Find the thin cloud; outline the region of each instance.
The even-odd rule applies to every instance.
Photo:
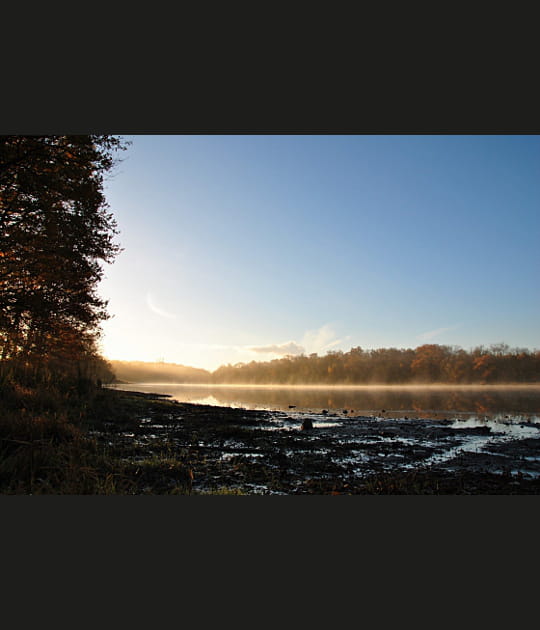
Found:
[[[248,347],[247,350],[257,353],[270,353],[284,356],[287,355],[299,355],[305,352],[305,348],[295,342],[292,341],[281,344],[273,344],[262,346]]]
[[[328,350],[343,343],[345,341],[351,337],[346,337],[341,339],[336,339],[336,340],[329,343],[322,347],[320,351],[323,352]]]
[[[146,298],[146,302],[151,311],[165,318],[174,319],[175,315],[168,312],[162,309],[157,305],[156,306],[155,300],[151,293],[147,293]]]
[[[330,324],[325,324],[318,329],[307,331],[304,335],[302,341],[303,344],[309,353],[322,353],[341,344],[350,338],[350,336],[338,338],[336,333]]]
[[[431,331],[428,331],[417,336],[417,339],[420,339],[426,341],[430,340],[444,333],[455,329],[459,327],[459,324],[457,324],[452,326],[439,328]]]
[[[298,356],[303,354],[312,353],[322,354],[327,351],[342,344],[351,338],[349,336],[338,338],[334,330],[330,324],[326,324],[317,329],[306,331],[300,342],[292,340],[286,342],[262,345],[258,346],[246,346],[214,344],[181,344],[187,347],[196,348],[201,348],[201,350],[220,351],[227,351],[236,355],[236,359],[243,361],[250,360],[254,355],[273,355],[279,357],[288,356]],[[261,356],[259,360],[266,360]],[[234,360],[231,355],[230,361]]]
[[[307,352],[321,354],[341,344],[350,337],[338,338],[335,331],[330,324],[326,324],[317,329],[306,331],[300,343],[295,341],[291,341],[280,344],[270,344],[262,346],[253,346],[246,349],[256,353],[267,354],[274,354],[282,356],[288,355],[292,355],[296,356]]]

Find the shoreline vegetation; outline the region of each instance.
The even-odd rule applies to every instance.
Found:
[[[124,361],[109,361],[117,379],[125,382],[245,385],[299,385],[303,386],[350,385],[382,386],[387,385],[471,385],[538,384],[540,380],[540,350],[512,348],[502,343],[487,347],[479,346],[469,351],[456,346],[425,344],[414,349],[380,348],[368,351],[356,346],[347,352],[331,351],[322,356],[315,353],[308,355],[287,356],[269,361],[255,361],[221,366],[212,372],[179,364],[160,362]]]
[[[0,424],[0,493],[5,494],[96,494],[117,495],[162,494],[185,495],[314,494],[539,494],[539,479],[512,473],[511,468],[495,475],[476,462],[452,472],[437,467],[389,473],[381,466],[377,472],[360,477],[348,474],[347,469],[333,464],[330,458],[322,453],[336,448],[345,449],[336,435],[327,432],[302,431],[300,426],[286,431],[271,431],[270,412],[175,402],[164,395],[93,387],[81,395],[75,388],[68,394],[45,395],[42,389],[13,388],[9,397],[2,388],[2,407],[5,411]],[[386,440],[393,435],[397,445],[415,432],[423,431],[421,424],[387,422],[383,427],[366,418],[355,430],[371,431],[370,436]],[[418,448],[406,447],[400,457],[418,458]],[[437,431],[452,431],[443,422]],[[533,450],[539,446],[536,440],[528,445]],[[395,450],[389,443],[387,457]],[[371,447],[380,451],[384,442]]]
[[[451,391],[460,390],[490,390],[497,391],[506,389],[533,390],[540,388],[540,381],[523,383],[516,382],[512,383],[492,383],[488,384],[482,383],[457,384],[441,383],[405,383],[399,384],[391,383],[383,384],[379,383],[367,384],[329,384],[325,383],[311,384],[298,384],[262,383],[255,384],[247,383],[214,383],[210,382],[192,383],[184,381],[152,381],[148,382],[142,381],[128,381],[114,380],[104,385],[111,387],[121,389],[121,385],[139,386],[186,386],[192,388],[230,388],[271,389],[275,388],[284,389],[316,390],[320,389],[369,390],[389,390],[393,389],[400,390],[442,390],[447,389]]]

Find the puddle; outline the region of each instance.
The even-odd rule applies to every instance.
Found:
[[[456,421],[450,426],[455,429],[480,428],[485,427],[489,428],[492,434],[485,436],[463,436],[463,442],[444,451],[433,455],[422,462],[423,467],[446,462],[467,453],[480,453],[489,457],[496,456],[508,459],[508,456],[503,453],[490,453],[488,446],[511,442],[539,436],[539,432],[537,428],[509,422],[503,422],[496,420],[486,420],[475,418]],[[414,467],[413,464],[406,467]]]
[[[221,455],[219,459],[223,461],[227,461],[235,457],[246,457],[251,458],[264,457],[265,453],[243,452],[238,451],[234,452],[228,452]]]
[[[274,486],[286,482],[276,480],[301,478],[300,485],[307,479],[328,479],[334,476],[338,480],[360,478],[375,474],[416,470],[434,467],[434,472],[452,475],[457,471],[479,472],[484,470],[501,473],[510,471],[540,479],[540,416],[503,413],[483,416],[483,412],[456,414],[447,411],[442,418],[436,416],[415,418],[403,409],[393,418],[376,411],[375,416],[327,413],[296,409],[269,411],[259,416],[242,413],[224,415],[224,427],[215,433],[212,425],[206,432],[203,425],[200,430],[188,413],[184,414],[182,423],[176,424],[177,416],[171,416],[171,424],[155,424],[168,420],[164,414],[147,416],[139,420],[140,433],[151,430],[151,434],[136,437],[132,432],[121,433],[123,437],[153,448],[159,437],[165,442],[173,434],[175,439],[169,441],[176,448],[201,449],[205,462],[220,461],[219,470],[221,477],[236,457],[244,458],[246,464],[240,472],[246,477],[241,485],[252,493],[271,494],[267,485],[259,485],[266,476]],[[313,422],[313,430],[301,431],[302,421],[308,418]],[[252,464],[256,473],[251,479],[256,485],[248,482],[249,469]],[[201,415],[198,409],[194,411],[198,423]],[[279,469],[280,474],[272,478],[275,469]],[[234,481],[225,479],[224,486]]]
[[[530,426],[530,423],[524,424],[517,420],[510,420],[504,421],[499,418],[482,419],[477,417],[472,417],[466,420],[455,420],[449,427],[456,429],[479,428],[486,427],[495,433],[502,433],[510,437],[521,439],[539,436],[539,430],[534,426]]]

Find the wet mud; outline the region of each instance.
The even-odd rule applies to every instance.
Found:
[[[536,416],[509,418],[470,418],[466,421],[439,417],[424,419],[386,415],[362,416],[346,411],[317,413],[252,410],[175,402],[159,395],[114,392],[121,397],[140,397],[142,404],[128,414],[103,417],[94,423],[89,433],[114,457],[130,466],[141,493],[169,493],[174,491],[191,493],[290,494],[538,494],[540,490],[540,425]]]

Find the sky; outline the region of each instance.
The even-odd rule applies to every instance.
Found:
[[[364,348],[415,348],[429,342],[468,349],[504,342],[513,347],[540,349],[540,135],[207,135],[122,135],[131,144],[105,183],[105,195],[120,230],[117,240],[123,250],[113,263],[105,265],[98,293],[107,300],[111,318],[103,323],[102,352],[109,359],[173,362],[211,370],[228,363],[271,360],[284,355]]]

